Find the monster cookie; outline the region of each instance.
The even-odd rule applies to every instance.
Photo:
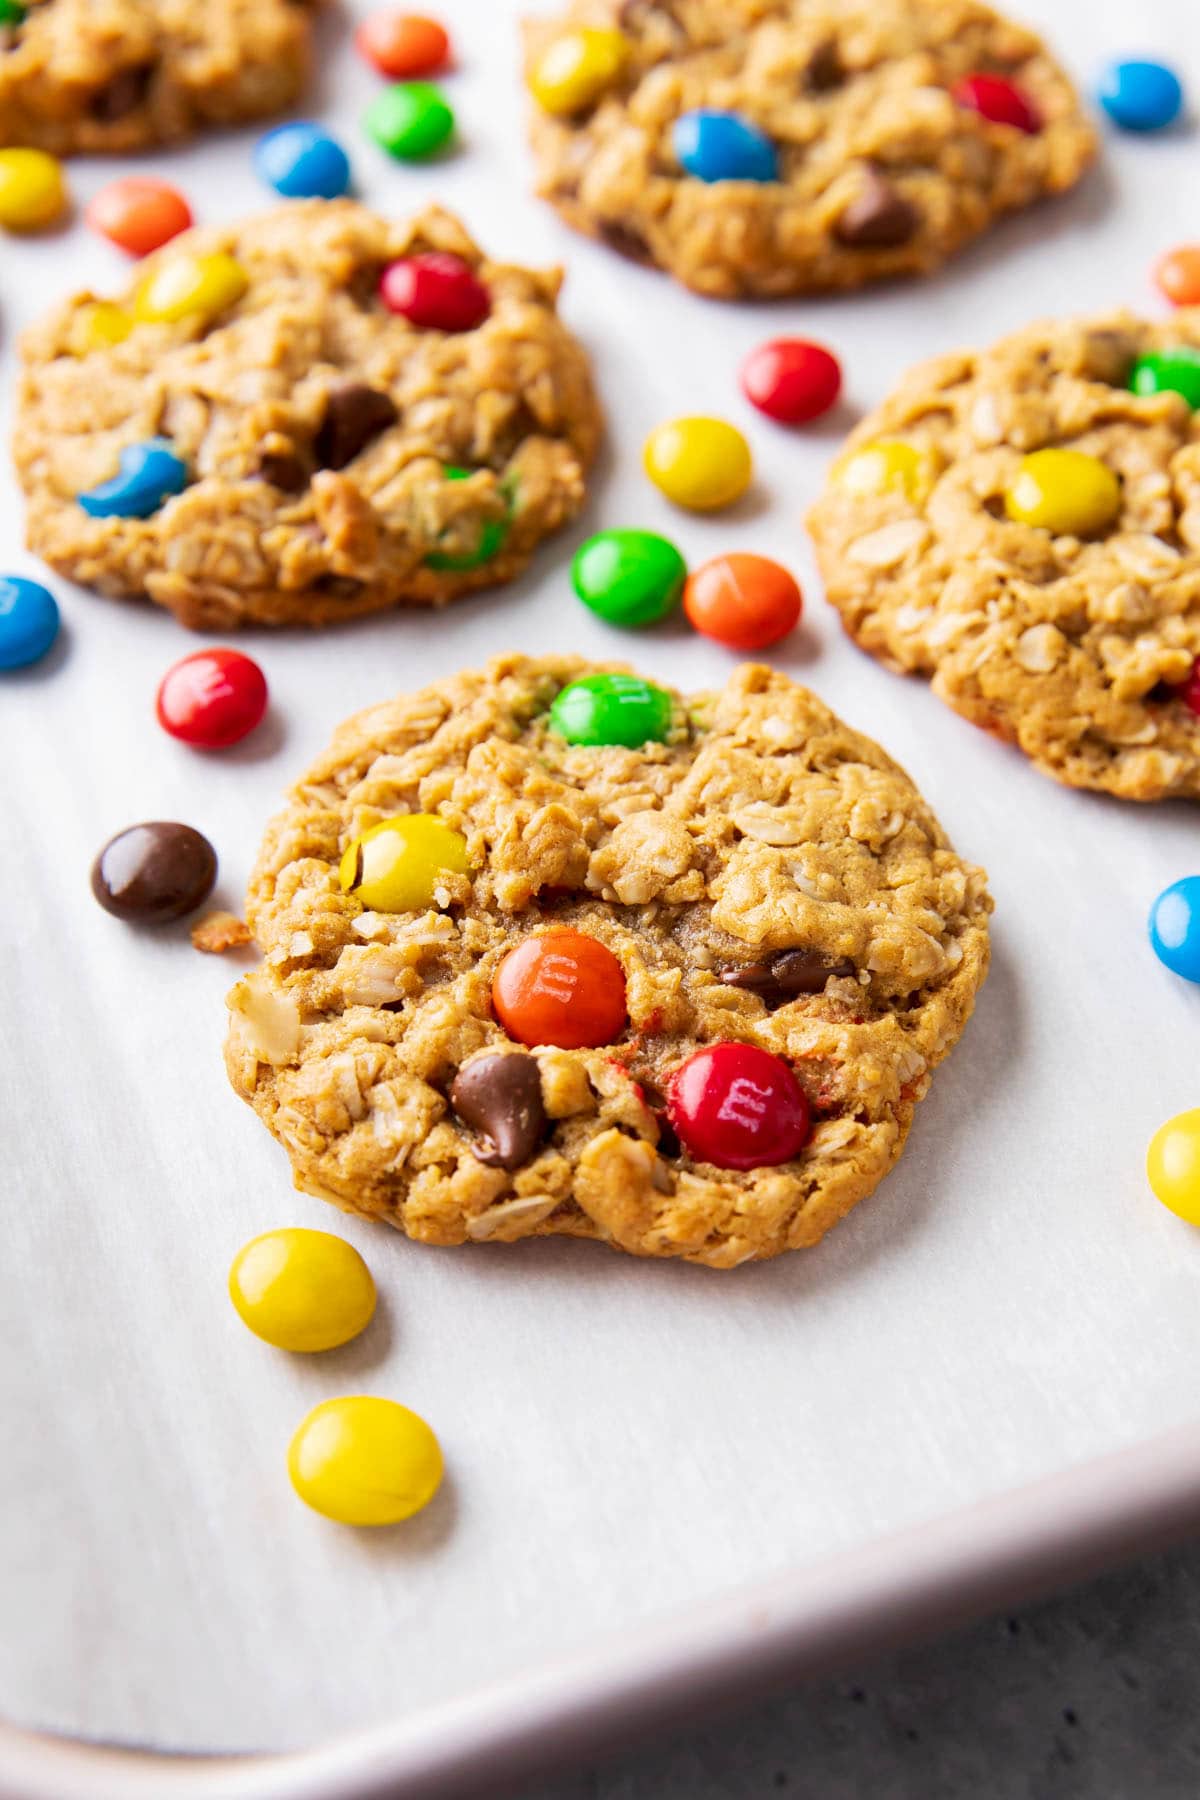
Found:
[[[302,0],[111,0],[5,0],[0,7],[0,144],[32,145],[56,152],[124,152],[184,138],[198,128],[232,125],[283,110],[297,99],[307,84],[311,59],[311,7]]]
[[[244,622],[325,624],[399,605],[439,605],[469,590],[510,580],[524,567],[539,541],[578,512],[600,422],[585,354],[555,313],[560,276],[487,261],[455,219],[433,208],[407,224],[387,222],[348,200],[289,205],[245,224],[186,233],[140,264],[135,285],[116,302],[81,293],[25,336],[14,457],[28,498],[29,545],[63,573],[110,596],[147,596],[193,627],[226,629]]]
[[[1037,324],[980,353],[948,354],[917,368],[854,433],[809,521],[830,598],[858,643],[893,667],[930,676],[936,693],[971,721],[1015,743],[1041,768],[1065,783],[1138,800],[1200,796],[1200,436],[1200,310],[1152,325],[1123,313],[1095,320]]]
[[[655,263],[704,294],[768,296],[857,287],[873,279],[934,269],[999,215],[1073,186],[1092,158],[1095,139],[1066,76],[1036,37],[974,0],[573,0],[562,15],[526,25],[527,75],[533,98],[533,140],[539,189],[571,224],[637,260]]]
[[[721,692],[683,697],[619,669],[511,655],[415,694],[403,694],[347,721],[268,830],[251,883],[247,916],[265,960],[233,989],[226,1057],[231,1081],[289,1152],[297,1187],[434,1244],[498,1241],[555,1233],[600,1239],[635,1255],[680,1257],[722,1268],[816,1242],[894,1165],[933,1070],[960,1036],[987,968],[989,901],[982,872],[957,858],[911,780],[876,746],[842,724],[810,693],[761,665],[740,668]]]

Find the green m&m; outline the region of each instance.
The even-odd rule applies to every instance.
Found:
[[[642,678],[619,673],[585,676],[562,689],[551,706],[549,717],[550,729],[571,744],[590,747],[611,746],[637,748],[647,743],[665,741],[671,723],[672,705],[670,694]]]
[[[1187,346],[1178,346],[1170,349],[1140,356],[1134,364],[1130,379],[1130,388],[1138,395],[1148,396],[1172,390],[1181,395],[1192,409],[1200,408],[1200,350]]]
[[[0,28],[9,27],[15,28],[24,22],[26,15],[26,7],[17,0],[0,0]]]
[[[438,551],[430,552],[424,559],[426,566],[438,571],[464,572],[479,567],[491,559],[502,547],[508,534],[510,519],[501,520],[493,519],[482,522],[476,546],[458,553]],[[443,465],[442,475],[447,481],[468,480],[476,471],[455,465]]]
[[[420,160],[433,155],[447,143],[456,128],[452,110],[437,87],[425,82],[401,82],[383,89],[362,117],[367,134],[392,156],[400,160]]]
[[[573,557],[571,576],[576,595],[597,615],[613,625],[638,627],[654,624],[668,615],[679,603],[687,573],[685,561],[675,545],[660,535],[641,529],[612,529],[599,532],[584,543]]]

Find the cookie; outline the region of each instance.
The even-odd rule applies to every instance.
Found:
[[[532,130],[538,187],[570,224],[638,260],[659,265],[697,292],[717,296],[772,296],[854,288],[876,279],[933,270],[998,216],[1073,186],[1094,156],[1094,135],[1068,79],[1036,36],[973,0],[573,0],[564,13],[526,26],[527,73],[535,95]],[[592,79],[549,81],[548,75],[587,64],[587,48],[546,51],[580,29],[591,33]],[[723,168],[750,179],[721,179]]]
[[[960,1036],[987,970],[989,901],[982,872],[958,858],[910,778],[875,745],[840,722],[814,695],[764,666],[742,666],[721,691],[689,697],[571,658],[506,655],[485,668],[385,702],[345,722],[267,832],[250,885],[247,917],[265,960],[233,989],[226,1061],[231,1081],[289,1153],[297,1187],[434,1244],[501,1242],[554,1233],[601,1240],[633,1255],[683,1258],[722,1269],[816,1243],[896,1162],[932,1071]]]
[[[15,429],[15,462],[28,499],[28,544],[62,573],[109,596],[147,596],[193,628],[226,630],[242,623],[324,625],[399,605],[439,605],[471,590],[508,581],[524,568],[539,540],[577,514],[601,424],[586,355],[555,313],[561,276],[488,261],[452,216],[433,208],[408,223],[392,223],[349,201],[289,204],[241,225],[189,232],[140,264],[134,288],[116,305],[81,293],[25,336]],[[438,257],[450,291],[478,301],[469,329],[417,325],[385,303],[380,278],[413,258]]]
[[[808,520],[829,596],[854,639],[892,668],[929,676],[936,694],[972,722],[1016,744],[1044,771],[1071,786],[1107,791],[1127,799],[1200,798],[1200,719],[1189,703],[1189,682],[1200,648],[1200,401],[1200,311],[1184,311],[1153,325],[1123,312],[1097,319],[1038,323],[981,352],[944,355],[911,371],[891,397],[857,427]]]
[[[311,6],[301,0],[98,0],[21,0],[20,16],[0,23],[0,145],[30,145],[55,153],[131,151],[184,138],[200,128],[230,126],[281,111],[291,105],[307,87],[311,62]]]

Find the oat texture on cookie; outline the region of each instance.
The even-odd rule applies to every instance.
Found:
[[[960,1037],[987,969],[989,900],[982,871],[959,859],[909,778],[875,745],[845,726],[811,693],[761,665],[739,668],[721,691],[683,697],[660,688],[661,710],[645,707],[645,681],[572,659],[510,656],[350,718],[268,829],[250,885],[247,914],[264,960],[232,990],[226,1057],[230,1080],[287,1150],[299,1188],[438,1245],[565,1233],[645,1256],[679,1257],[721,1268],[816,1243],[895,1163],[934,1068]],[[589,693],[630,694],[643,726],[569,741],[560,697],[584,682]]]
[[[558,15],[527,22],[526,47],[538,189],[570,223],[636,260],[657,264],[697,291],[716,296],[768,296],[857,287],[875,279],[932,270],[1000,215],[1073,186],[1094,155],[1094,134],[1066,75],[1036,36],[975,0],[573,0]],[[623,50],[601,58],[587,49],[597,36],[615,37]],[[550,77],[578,64],[591,74],[560,90]]]
[[[304,92],[311,69],[311,0],[29,0],[22,0],[7,20],[0,12],[0,144],[33,145],[56,153],[129,151],[182,139],[198,129],[233,125],[284,110]]]
[[[884,404],[857,427],[808,519],[828,593],[853,638],[891,667],[930,676],[935,693],[972,722],[1016,744],[1043,770],[1071,786],[1104,790],[1128,799],[1200,798],[1200,719],[1193,704],[1200,633],[1200,311],[1184,311],[1153,325],[1124,312],[1095,319],[1038,323],[982,351],[947,354],[913,370]]]
[[[27,497],[29,546],[65,574],[107,595],[148,597],[194,628],[228,628],[242,623],[322,625],[400,605],[439,605],[471,589],[508,581],[525,566],[538,542],[577,513],[601,424],[586,355],[556,314],[560,275],[489,261],[453,216],[434,208],[407,222],[391,222],[350,201],[297,202],[236,226],[190,231],[141,263],[129,293],[116,303],[78,294],[25,336],[15,424],[14,458]],[[462,329],[414,321],[388,304],[389,276],[411,261],[456,269],[484,294],[485,312]],[[134,516],[121,474],[153,452],[181,463],[181,492],[136,498],[145,516]],[[89,516],[118,475],[118,510]]]

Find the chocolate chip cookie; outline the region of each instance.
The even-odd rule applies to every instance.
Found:
[[[1127,314],[1035,324],[983,351],[948,354],[912,370],[889,399],[857,428],[809,519],[828,593],[853,638],[891,667],[930,676],[935,693],[971,721],[1018,745],[1039,767],[1062,782],[1138,800],[1200,796],[1200,499],[1200,311],[1185,311],[1154,325]]]
[[[962,1032],[987,969],[989,900],[982,871],[960,860],[904,771],[801,687],[763,666],[740,667],[721,691],[684,697],[613,666],[506,655],[485,668],[385,702],[345,722],[267,832],[248,891],[248,917],[264,962],[233,989],[226,1059],[231,1082],[288,1151],[297,1187],[437,1245],[505,1241],[554,1233],[597,1239],[638,1256],[680,1257],[721,1269],[817,1242],[895,1163],[932,1072]]]
[[[561,15],[526,27],[527,75],[534,94],[532,134],[539,188],[570,224],[638,260],[656,264],[696,291],[715,296],[769,296],[854,288],[878,278],[931,271],[1000,215],[1073,186],[1094,156],[1094,135],[1068,79],[1037,37],[974,0],[574,0]]]
[[[30,145],[59,154],[78,152],[125,152],[182,139],[201,127],[234,125],[281,111],[293,103],[307,86],[311,60],[311,5],[301,0],[34,0],[11,0],[0,16],[0,145]]]
[[[26,335],[15,423],[15,462],[27,497],[29,545],[61,572],[109,596],[147,596],[194,628],[226,630],[243,623],[324,625],[398,605],[437,605],[518,574],[541,539],[577,513],[601,423],[585,353],[556,315],[560,275],[489,261],[452,216],[435,208],[406,223],[386,220],[349,201],[290,204],[238,226],[191,231],[139,265],[135,285],[115,303],[81,293]],[[445,326],[429,322],[446,299],[467,291],[473,300],[469,326],[461,309]]]

